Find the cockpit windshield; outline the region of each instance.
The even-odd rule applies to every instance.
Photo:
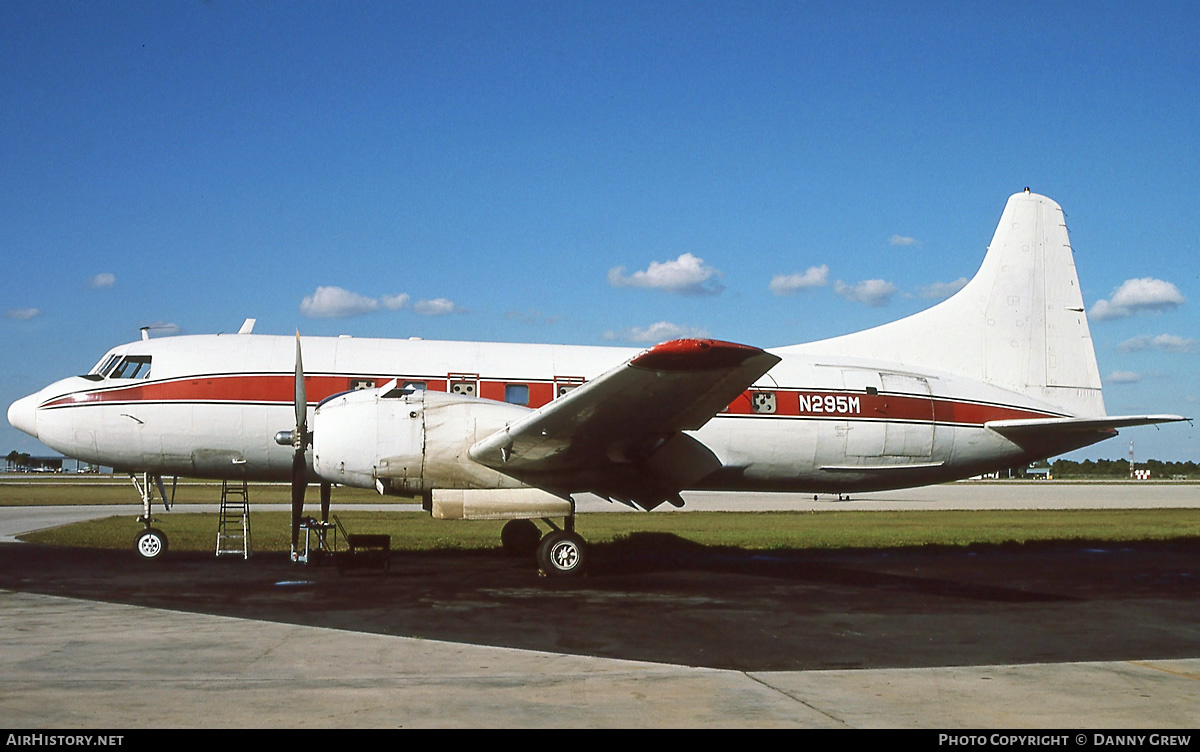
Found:
[[[131,355],[126,357],[109,372],[108,378],[135,379],[144,379],[149,377],[151,360],[151,356],[143,356]]]
[[[99,380],[109,378],[118,379],[145,379],[150,376],[151,356],[145,355],[132,355],[124,356],[114,353],[109,353],[87,374],[86,378],[93,380]]]

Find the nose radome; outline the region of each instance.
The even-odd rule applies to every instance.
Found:
[[[10,405],[7,415],[9,423],[14,427],[36,438],[38,436],[36,422],[37,395],[30,395],[16,401]]]

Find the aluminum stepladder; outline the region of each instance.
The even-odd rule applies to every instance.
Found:
[[[249,511],[248,486],[246,481],[234,481],[222,480],[222,488],[219,523],[216,546],[216,555],[240,555],[247,560],[252,551]]]

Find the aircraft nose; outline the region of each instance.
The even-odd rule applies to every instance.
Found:
[[[14,427],[36,438],[38,436],[36,424],[37,395],[30,395],[16,401],[10,405],[7,415],[9,423]]]

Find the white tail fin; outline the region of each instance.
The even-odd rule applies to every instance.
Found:
[[[1062,208],[1051,199],[1027,191],[1013,195],[1007,203],[988,251],[977,274],[961,291],[936,306],[903,319],[865,331],[789,348],[798,352],[889,360],[917,368],[928,368],[976,379],[1035,397],[1074,416],[1095,417],[1105,416],[1100,379]]]

